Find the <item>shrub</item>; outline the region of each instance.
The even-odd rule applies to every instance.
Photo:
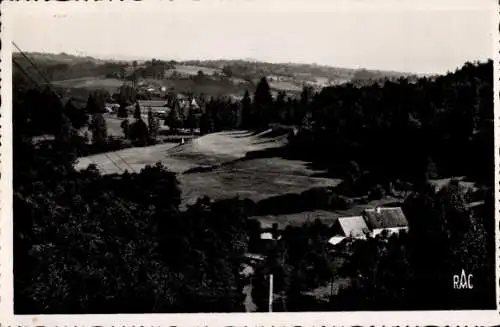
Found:
[[[370,191],[368,197],[371,200],[379,200],[384,197],[385,193],[385,191],[383,187],[379,184],[376,184]]]

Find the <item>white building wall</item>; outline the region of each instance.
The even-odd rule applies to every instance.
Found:
[[[408,229],[408,227],[396,227],[394,228],[379,229],[375,229],[371,232],[371,236],[374,237],[375,237],[383,232],[384,230],[388,232],[388,235],[397,234],[401,231],[403,230],[407,231]]]

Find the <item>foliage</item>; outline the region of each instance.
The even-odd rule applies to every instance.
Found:
[[[109,98],[109,94],[103,91],[95,91],[90,93],[88,99],[86,108],[86,112],[90,114],[95,114],[104,113],[105,111],[105,101]]]
[[[74,104],[72,99],[70,99],[66,104],[64,110],[68,118],[72,123],[73,127],[76,129],[80,129],[87,125],[88,123],[88,116],[83,108],[79,108]]]
[[[137,119],[134,123],[131,124],[128,133],[130,140],[137,146],[146,146],[148,143],[149,137],[149,133],[147,124],[141,119]]]
[[[251,122],[252,116],[251,107],[252,101],[249,94],[248,90],[246,90],[241,104],[242,108],[242,127],[245,128],[252,127],[252,120]]]
[[[127,140],[130,136],[129,137],[130,127],[130,123],[128,119],[125,119],[121,122],[120,127],[122,128],[124,135],[124,136]]]
[[[319,189],[263,200],[255,204],[236,199],[214,202],[203,198],[184,212],[179,211],[180,194],[176,177],[163,166],[147,167],[139,173],[101,176],[95,166],[77,173],[73,168],[76,158],[88,149],[78,130],[87,124],[87,114],[93,115],[89,125],[95,145],[108,146],[102,114],[107,94],[91,93],[84,112],[70,102],[64,106],[50,90],[36,91],[19,84],[22,80],[16,77],[13,90],[14,162],[14,256],[16,313],[75,313],[233,311],[242,310],[242,283],[238,275],[241,256],[250,249],[266,254],[266,262],[255,270],[254,299],[260,310],[267,310],[267,275],[274,274],[277,297],[285,299],[287,310],[325,308],[325,304],[304,302],[304,294],[339,277],[349,278],[351,286],[331,299],[326,308],[347,310],[484,308],[494,306],[494,197],[491,191],[493,180],[493,138],[492,61],[481,64],[467,64],[456,72],[430,79],[424,78],[412,82],[408,79],[358,87],[350,84],[325,88],[318,93],[306,87],[298,100],[280,93],[274,100],[266,79],[262,77],[251,100],[248,91],[240,104],[222,96],[205,101],[199,124],[202,134],[240,127],[260,129],[275,123],[298,125],[298,133],[291,134],[286,156],[301,158],[344,178],[344,183],[337,190]],[[319,221],[284,229],[281,240],[262,245],[257,240],[261,227],[246,220],[249,214],[277,213],[273,210],[347,209],[352,203],[343,195],[379,197],[410,181],[416,189],[406,200],[403,208],[410,225],[409,232],[387,238],[370,238],[365,241],[348,239],[333,251],[327,243],[331,230]],[[478,200],[486,199],[486,208],[473,213],[467,206],[468,197],[455,180],[437,193],[425,183],[428,179],[451,175],[466,175],[484,184]],[[135,145],[149,145],[151,132],[138,111],[134,115],[137,120],[123,131]],[[452,289],[452,278],[462,270],[474,274],[474,290],[460,291]],[[194,112],[189,112],[187,120],[175,106],[166,123],[174,129],[190,124]],[[231,65],[232,74],[237,75],[239,70]]]
[[[134,114],[133,117],[137,120],[138,120],[142,119],[142,115],[140,106],[138,102],[137,102],[135,106]]]
[[[149,137],[151,141],[157,140],[156,139],[156,138],[158,134],[159,127],[159,123],[158,118],[154,116],[150,108],[148,111],[148,125]]]
[[[120,104],[118,109],[117,116],[119,118],[127,118],[128,116],[128,111],[126,106],[123,102],[122,104]]]
[[[107,135],[107,129],[106,122],[102,114],[97,113],[92,115],[92,119],[89,127],[92,133],[92,143],[97,146],[102,146],[106,143]]]
[[[95,165],[77,173],[73,167],[80,145],[78,135],[59,106],[62,123],[58,127],[44,126],[46,114],[54,112],[52,97],[43,97],[38,91],[17,91],[14,95],[14,161],[15,165],[13,185],[14,199],[14,286],[16,314],[186,312],[225,312],[242,310],[242,287],[239,277],[239,259],[247,250],[246,215],[239,205],[231,201],[213,203],[205,199],[183,213],[179,210],[180,192],[176,176],[160,164],[142,169],[139,173],[102,176]],[[39,131],[52,134],[53,138],[37,144],[32,141],[33,126],[40,126]],[[132,135],[140,128],[140,120],[131,125],[130,131]],[[35,109],[42,110],[36,120],[25,119],[32,116]],[[46,99],[36,107],[30,106],[34,99]],[[99,121],[100,114],[95,114],[94,120]]]
[[[381,238],[371,238],[366,241],[358,240],[343,245],[343,254],[347,259],[340,274],[353,278],[352,286],[332,299],[331,308],[340,309],[371,310],[444,309],[469,309],[494,307],[493,294],[494,246],[487,241],[484,221],[492,217],[478,217],[471,214],[465,207],[464,193],[456,183],[452,183],[436,194],[431,187],[407,198],[404,208],[409,221],[409,233],[402,232],[387,239]],[[461,274],[462,269],[468,274],[473,274],[473,289],[454,289],[452,276]]]
[[[384,186],[396,180],[424,183],[427,179],[460,175],[469,175],[482,182],[491,184],[493,163],[491,156],[493,127],[492,78],[492,61],[485,63],[467,63],[455,72],[432,78],[421,78],[414,82],[404,78],[394,81],[358,87],[350,84],[327,87],[316,93],[311,87],[304,87],[299,99],[280,93],[273,99],[267,78],[262,78],[257,85],[252,102],[248,91],[238,105],[222,97],[212,98],[207,104],[206,116],[201,119],[200,124],[206,133],[231,129],[241,126],[247,129],[263,129],[274,123],[299,126],[298,132],[290,137],[286,152],[287,158],[311,161],[314,166],[327,169],[330,175],[340,175],[354,192],[357,187],[365,196],[376,183]],[[349,162],[354,162],[357,168],[352,171],[348,166]],[[465,161],[462,157],[476,157],[475,161]],[[366,185],[356,186],[358,182]]]
[[[306,115],[310,121],[310,126],[299,131],[289,144],[289,156],[310,160],[319,166],[330,167],[330,172],[341,171],[346,162],[354,160],[363,172],[367,172],[373,176],[373,182],[381,184],[397,179],[421,183],[428,178],[458,175],[480,175],[479,170],[483,172],[482,180],[491,182],[493,169],[491,158],[492,140],[492,62],[476,64],[467,63],[456,72],[430,79],[422,78],[415,83],[409,83],[406,79],[385,83],[382,87],[375,85],[356,88],[352,84],[325,88],[311,99],[304,91],[299,109],[304,108],[304,103],[311,101],[306,107]],[[473,161],[462,160],[465,157],[476,157]],[[479,146],[479,140],[485,142]]]
[[[257,127],[264,127],[270,122],[271,110],[273,110],[273,99],[270,91],[270,87],[265,77],[260,79],[258,84],[254,95],[253,110],[253,118]]]

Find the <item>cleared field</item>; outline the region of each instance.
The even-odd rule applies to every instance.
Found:
[[[253,136],[250,132],[242,131],[240,132],[224,132],[211,134],[191,140],[190,142],[180,146],[173,144],[163,144],[149,147],[131,148],[117,151],[118,155],[122,157],[130,164],[135,165],[140,170],[143,166],[161,161],[170,168],[169,163],[174,163],[171,170],[177,172],[183,172],[195,167],[220,164],[244,157],[247,152],[261,150],[282,145],[284,140],[282,136],[274,138],[282,142],[263,143],[259,143],[260,137],[263,133]],[[82,165],[93,160],[113,168],[113,164],[103,153],[85,158],[81,158]],[[115,119],[111,118],[107,120],[108,124],[108,128],[121,135],[120,119]],[[120,169],[116,168],[106,171],[106,173],[119,173]],[[124,163],[120,168],[124,168],[128,166]],[[178,166],[177,163],[184,163]],[[79,165],[78,168],[85,168]]]
[[[294,83],[286,81],[272,81],[274,82],[269,82],[271,89],[282,91],[293,91],[297,92],[302,90],[302,88]]]
[[[282,195],[289,193],[299,193],[314,187],[325,187],[337,185],[340,181],[323,178],[315,178],[308,176],[283,173],[268,172],[258,165],[253,165],[253,160],[249,160],[247,169],[236,170],[229,168],[224,168],[216,171],[182,175],[179,177],[182,185],[184,204],[191,204],[195,202],[197,198],[207,194],[211,198],[216,199],[231,198],[237,196],[241,198],[247,198],[257,201],[273,196]]]
[[[121,173],[126,170],[138,172],[147,165],[152,165],[160,161],[173,172],[181,172],[187,169],[198,166],[196,164],[185,161],[172,158],[167,155],[168,151],[178,145],[173,143],[167,143],[148,147],[130,148],[114,152],[109,152],[105,154],[100,154],[79,158],[76,167],[78,169],[85,169],[91,163],[95,163],[104,174]]]
[[[197,75],[198,71],[202,71],[205,75],[212,75],[216,72],[221,75],[222,71],[219,69],[215,69],[206,67],[190,65],[176,65],[175,71],[176,71],[181,74],[186,75]],[[166,75],[170,74],[175,70],[167,70]]]
[[[56,86],[70,88],[80,88],[92,90],[93,89],[105,89],[109,91],[109,92],[113,92],[123,84],[123,81],[118,79],[110,78],[88,77],[84,77],[86,78],[81,78],[65,80],[51,82]]]
[[[197,198],[206,195],[214,199],[228,198],[238,196],[255,200],[259,200],[272,196],[305,191],[313,187],[334,186],[338,184],[340,180],[312,177],[314,172],[306,167],[306,163],[299,161],[291,161],[275,157],[265,158],[243,159],[249,152],[270,149],[282,146],[286,141],[286,135],[270,136],[270,130],[256,135],[246,131],[236,131],[210,134],[193,140],[183,145],[165,144],[141,148],[131,148],[107,154],[120,168],[116,167],[109,158],[102,154],[81,158],[78,163],[78,168],[84,168],[92,161],[96,162],[104,173],[118,173],[131,167],[137,172],[146,165],[160,161],[170,170],[179,173],[201,166],[216,168],[208,171],[178,175],[183,195],[183,205],[195,202]]]

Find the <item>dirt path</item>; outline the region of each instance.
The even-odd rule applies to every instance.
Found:
[[[251,294],[253,289],[251,283],[248,284],[243,287],[243,292],[246,296],[244,301],[245,309],[246,312],[255,312],[257,309],[257,307],[253,301],[252,295]]]

